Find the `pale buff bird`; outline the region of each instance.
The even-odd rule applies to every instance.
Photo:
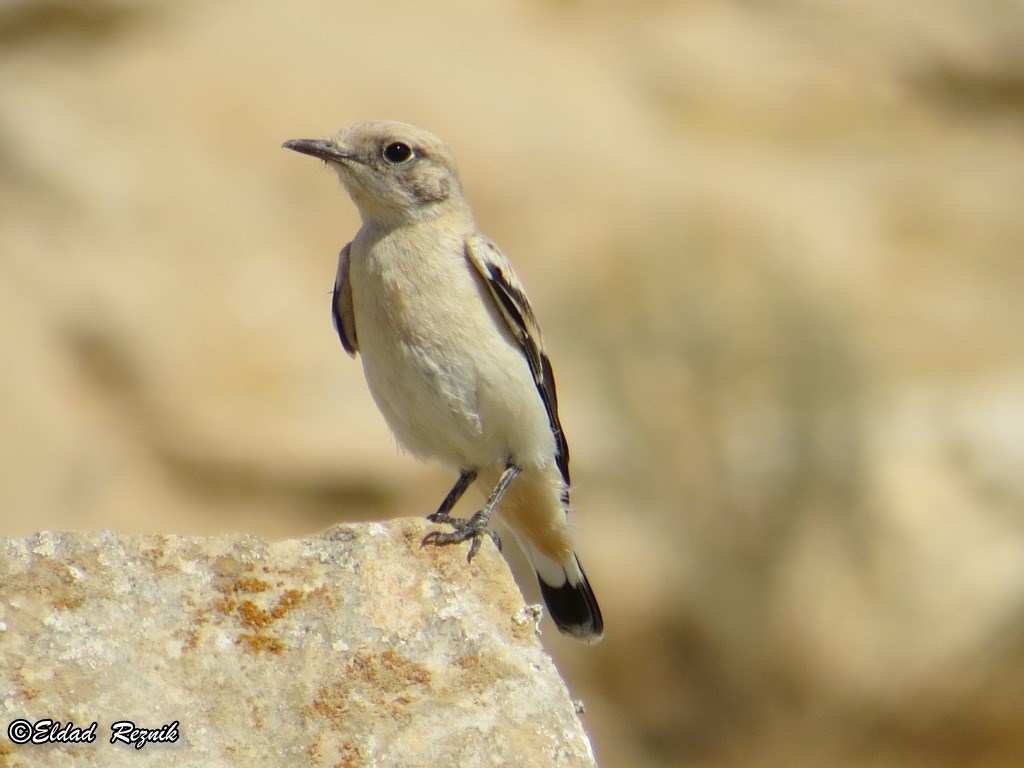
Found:
[[[340,253],[332,311],[342,345],[352,355],[360,354],[370,392],[399,443],[418,458],[437,460],[459,472],[459,479],[430,521],[452,525],[452,532],[433,532],[423,541],[439,545],[470,541],[469,560],[476,553],[492,512],[497,511],[516,535],[534,567],[550,614],[561,632],[595,643],[603,634],[603,617],[575,550],[568,519],[569,450],[559,418],[555,382],[532,308],[509,262],[489,239],[480,234],[462,191],[453,154],[439,138],[420,128],[391,120],[358,123],[325,140],[290,140],[285,147],[323,160],[336,171],[361,215],[362,227]],[[483,507],[467,520],[450,517],[450,511],[475,479],[491,491]]]

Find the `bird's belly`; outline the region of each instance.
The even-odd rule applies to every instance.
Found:
[[[386,422],[401,445],[420,458],[435,458],[453,466],[461,467],[465,456],[477,452],[482,430],[472,395],[450,371],[446,371],[421,350],[404,344],[387,349],[376,349],[372,346],[362,355],[364,372],[369,389]]]
[[[420,337],[395,343],[396,335],[378,327],[383,333],[368,332],[366,340],[360,335],[361,352],[367,385],[393,434],[403,447],[418,457],[435,459],[459,469],[503,466],[510,461],[526,465],[543,464],[553,456],[554,445],[544,408],[522,355],[494,333],[469,343],[461,335],[448,333],[437,339]]]
[[[503,466],[510,460],[525,466],[544,463],[554,456],[554,443],[545,409],[522,351],[511,337],[490,296],[465,263],[461,237],[429,258],[401,243],[376,244],[373,259],[353,259],[351,274],[359,352],[370,392],[399,443],[417,457],[436,459],[461,470]],[[441,251],[451,251],[451,257],[438,258]]]

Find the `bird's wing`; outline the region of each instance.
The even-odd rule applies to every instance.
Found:
[[[358,349],[351,284],[349,276],[349,258],[351,242],[340,251],[332,301],[332,313],[334,324],[342,344],[348,354],[354,358]]]
[[[570,482],[569,473],[569,451],[567,441],[559,420],[556,386],[550,361],[544,351],[540,329],[528,299],[515,273],[506,258],[490,240],[479,234],[472,234],[466,240],[466,256],[483,280],[495,304],[526,358],[538,392],[547,412],[556,447],[556,463],[567,486]]]

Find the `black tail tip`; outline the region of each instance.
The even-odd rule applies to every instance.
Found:
[[[581,581],[575,586],[566,581],[560,587],[553,587],[538,576],[539,586],[550,615],[560,632],[587,643],[596,643],[602,639],[604,630],[603,618],[598,604],[584,573]]]

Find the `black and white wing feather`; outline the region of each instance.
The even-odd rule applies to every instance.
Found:
[[[332,313],[334,324],[342,344],[347,353],[354,358],[358,350],[352,292],[349,274],[349,258],[351,242],[340,251],[332,301]]]
[[[544,351],[540,329],[526,294],[507,259],[490,240],[479,234],[473,234],[466,239],[466,257],[483,279],[499,311],[526,358],[538,392],[546,409],[556,448],[556,463],[567,487],[570,483],[568,444],[559,420],[556,386],[550,361]]]

